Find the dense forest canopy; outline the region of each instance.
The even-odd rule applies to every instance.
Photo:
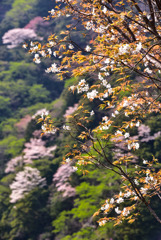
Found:
[[[160,224],[161,220],[160,203],[160,158],[161,154],[160,93],[160,78],[161,74],[160,51],[161,26],[160,22],[161,8],[161,0],[135,0],[79,1],[75,0],[51,1],[36,0],[32,1],[22,0],[10,0],[1,2],[0,11],[0,26],[1,32],[0,53],[0,104],[0,155],[1,175],[0,186],[0,238],[6,240],[54,240],[68,240],[72,239],[93,240],[129,240],[127,239],[159,240],[161,235]],[[24,49],[30,50],[28,55]]]

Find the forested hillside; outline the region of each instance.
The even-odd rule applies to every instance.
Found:
[[[91,165],[87,166],[88,174],[84,174],[73,167],[67,157],[66,164],[61,164],[70,149],[76,149],[76,137],[81,132],[79,126],[69,134],[67,124],[69,115],[80,114],[83,119],[86,115],[80,106],[85,106],[91,119],[86,125],[92,130],[96,128],[104,116],[109,116],[114,112],[100,108],[100,99],[88,100],[81,93],[81,86],[76,92],[68,90],[72,86],[80,83],[80,76],[72,77],[70,73],[65,75],[64,79],[60,80],[54,71],[50,72],[48,68],[53,62],[53,58],[44,59],[40,62],[25,50],[27,44],[34,48],[33,42],[45,42],[50,34],[58,33],[66,30],[66,25],[75,23],[70,16],[61,16],[57,20],[44,21],[43,17],[47,16],[49,11],[55,7],[55,1],[33,0],[2,0],[0,4],[0,239],[5,240],[121,240],[161,240],[161,226],[149,213],[145,206],[138,204],[137,209],[138,215],[136,221],[131,224],[125,221],[115,227],[111,221],[102,226],[98,224],[99,217],[92,215],[104,204],[105,200],[120,192],[121,177],[113,172],[109,172],[104,168]],[[130,135],[140,140],[140,148],[134,152],[134,163],[142,165],[142,158],[149,162],[154,156],[161,162],[161,115],[152,113],[147,116],[139,127],[131,130]],[[59,131],[42,133],[42,128],[38,118],[43,118],[49,114]],[[93,33],[85,38],[82,34],[81,26],[79,32],[72,36],[73,41],[78,42],[81,48],[85,48],[88,42],[93,41],[95,34]],[[107,76],[110,86],[117,87],[119,76],[115,73]],[[156,212],[161,216],[160,199],[154,196],[151,203]],[[98,84],[95,74],[85,74],[90,86]],[[116,160],[110,141],[106,149],[106,155],[111,159]],[[126,119],[124,115],[117,118],[114,125],[118,126]],[[135,73],[131,72],[131,80],[139,81]],[[52,54],[57,63],[60,58],[53,52]],[[120,94],[128,96],[130,90]],[[50,56],[51,47],[49,45],[48,50]],[[87,146],[90,146],[91,142],[87,140]],[[70,44],[69,50],[74,47]],[[160,101],[160,95],[157,100]]]

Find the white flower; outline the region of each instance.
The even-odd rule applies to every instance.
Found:
[[[41,126],[41,129],[44,131],[46,131],[46,124],[45,124]]]
[[[143,164],[148,164],[148,161],[147,160],[143,160]]]
[[[36,59],[34,62],[38,64],[42,62],[41,61],[40,59]]]
[[[131,196],[131,194],[132,193],[128,192],[124,194],[124,197],[127,198]]]
[[[39,58],[39,54],[35,54],[35,57],[36,59]]]
[[[135,201],[138,200],[138,196],[135,196],[134,199]]]
[[[51,48],[48,48],[48,52],[51,56],[52,52]]]
[[[49,69],[48,67],[45,71],[46,73],[50,73],[51,71],[50,67]]]
[[[137,185],[139,185],[139,182],[135,179],[134,178],[134,183]]]
[[[87,22],[86,25],[86,29],[89,30],[93,27],[93,22],[91,21],[89,22]]]
[[[98,79],[102,81],[103,80],[105,79],[102,77],[100,71],[98,74]]]
[[[81,79],[79,83],[79,85],[85,85],[86,81],[85,79]]]
[[[113,89],[112,88],[108,88],[108,92],[110,95],[113,91]],[[114,105],[113,107],[115,107]]]
[[[34,51],[38,49],[38,48],[37,44],[36,46],[34,46],[32,50]]]
[[[90,52],[91,48],[88,44],[85,49],[87,52]]]
[[[55,63],[51,65],[51,71],[55,73],[61,71],[57,68],[57,64]]]
[[[102,130],[108,130],[109,128],[109,126],[104,125],[101,127],[100,125],[99,129]]]
[[[111,198],[110,200],[110,204],[114,204],[115,201],[114,198]]]
[[[106,88],[111,89],[111,85],[109,83],[108,85],[107,83]]]
[[[108,92],[105,92],[103,96],[103,98],[107,98],[108,96]]]
[[[108,76],[111,74],[109,72],[105,72],[105,75]]]
[[[131,150],[132,149],[132,145],[130,144],[128,144],[128,150]]]
[[[75,88],[75,87],[74,85],[70,86],[69,90],[70,89],[72,92]]]
[[[102,81],[102,85],[106,87],[108,83],[107,84],[107,80],[103,79]]]
[[[147,176],[145,179],[145,182],[148,183],[149,183],[150,180],[151,182],[151,178]]]
[[[139,143],[135,143],[135,149],[139,149]]]
[[[107,8],[104,6],[103,10],[101,11],[105,13],[104,14],[107,12]]]
[[[40,116],[41,116],[43,119],[45,115],[46,117],[49,113],[49,111],[48,111],[44,108],[45,109],[41,109],[36,112],[32,117],[32,119],[35,119],[35,117]]]
[[[71,130],[70,126],[64,125],[63,124],[63,129],[68,131]]]
[[[93,110],[90,112],[90,116],[93,116],[95,114]]]
[[[28,47],[26,46],[28,45],[24,44],[21,46],[26,49]]]
[[[68,158],[65,160],[67,164],[68,163],[71,161],[70,158]]]
[[[124,100],[123,103],[123,107],[127,107],[129,104],[130,103],[126,100]]]
[[[104,210],[108,210],[110,205],[108,203],[104,206]]]
[[[49,131],[47,131],[47,133],[54,134],[57,132],[57,129],[53,129]]]
[[[53,41],[49,41],[50,46],[52,47],[56,45],[57,44]]]
[[[136,123],[136,127],[139,127],[140,126],[140,122],[139,121]]]
[[[109,65],[110,61],[110,58],[105,58],[107,59],[103,62],[108,65]]]
[[[141,189],[140,189],[142,194],[146,194],[148,189],[141,187]]]
[[[74,46],[71,44],[69,44],[69,49],[74,49]]]
[[[135,49],[136,53],[140,52],[140,51],[142,47],[142,43],[140,41],[137,45],[136,50]]]
[[[77,86],[77,91],[78,93],[87,92],[89,89],[89,85],[87,84],[86,83],[85,79],[82,79]]]
[[[41,113],[41,118],[43,118],[49,115],[49,111],[45,110]]]
[[[122,135],[122,132],[119,130],[117,130],[115,134],[116,135]]]
[[[83,165],[84,164],[84,160],[81,160],[76,163],[79,165]]]
[[[124,217],[125,216],[126,216],[130,214],[129,210],[126,209],[128,208],[124,208],[122,213]]]
[[[53,15],[55,14],[55,10],[53,9],[50,11],[52,16]]]
[[[123,197],[123,194],[121,190],[119,193],[120,198],[122,195]]]
[[[46,57],[46,55],[45,51],[40,51],[40,54],[43,56],[41,57]]]
[[[99,226],[101,226],[106,225],[104,224],[108,221],[107,220],[103,220],[99,222]]]
[[[152,74],[152,70],[151,70],[148,68],[147,67],[144,71],[149,74]]]
[[[92,92],[88,92],[87,95],[88,100],[89,99],[93,99],[97,96],[98,92],[97,90],[93,90]]]
[[[35,54],[34,62],[38,64],[41,62],[39,56],[39,54]]]
[[[102,119],[102,121],[108,122],[106,121],[108,121],[108,117],[106,116],[105,115]]]
[[[74,171],[77,171],[79,169],[75,166],[72,167]]]
[[[129,138],[130,134],[129,133],[125,133],[124,136],[125,138]]]
[[[125,201],[124,200],[122,197],[120,197],[115,201],[119,204],[121,203]]]
[[[118,54],[121,55],[129,52],[130,47],[129,44],[125,44],[121,46],[120,45],[119,52]]]
[[[153,181],[154,179],[151,175],[149,178],[150,181]]]
[[[132,142],[134,143],[128,144],[128,149],[131,150],[132,148],[137,150],[138,148],[139,150],[139,145],[140,147],[139,143],[138,143]]]
[[[120,211],[118,207],[116,209],[115,207],[115,211],[118,215],[119,214],[121,213],[121,209]]]
[[[120,113],[116,110],[115,113],[117,115]]]

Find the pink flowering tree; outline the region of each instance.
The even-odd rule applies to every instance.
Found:
[[[53,177],[53,181],[56,187],[58,192],[62,192],[64,198],[65,197],[71,197],[75,196],[75,188],[72,187],[70,183],[70,181],[69,179],[73,172],[75,172],[74,168],[72,167],[70,163],[66,163],[68,164],[65,164],[59,167],[57,171],[54,175]]]
[[[46,181],[45,178],[42,178],[39,171],[35,168],[34,168],[27,166],[26,166],[23,171],[18,172],[16,175],[14,180],[10,186],[11,191],[10,200],[11,203],[15,203],[20,200],[24,198],[26,194],[27,194],[35,188],[38,187],[42,188],[43,187],[46,185]]]

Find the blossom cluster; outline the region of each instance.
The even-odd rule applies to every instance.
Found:
[[[13,28],[15,29],[12,29],[5,33],[2,38],[3,44],[7,44],[7,47],[10,48],[14,48],[21,44],[26,40],[31,39],[29,40],[34,39],[41,40],[41,38],[37,36],[37,35],[33,29],[17,28]],[[25,48],[27,48],[27,45],[25,44],[22,46]]]
[[[21,166],[23,162],[23,160],[21,156],[17,156],[19,157],[16,157],[7,162],[5,170],[5,174],[6,173],[14,172],[16,167],[19,166]]]
[[[104,205],[100,208],[100,212],[104,211],[103,212],[106,217],[103,218],[99,220],[99,225],[102,226],[110,219],[111,220],[112,219],[116,221],[116,224],[118,224],[125,220],[126,220],[130,223],[132,223],[136,218],[138,214],[135,210],[137,205],[140,198],[144,198],[146,195],[146,198],[150,199],[150,195],[147,193],[151,192],[152,194],[156,194],[160,199],[160,193],[159,195],[160,189],[159,191],[160,187],[158,189],[158,186],[160,186],[159,180],[160,182],[160,171],[158,171],[158,173],[153,172],[149,169],[153,166],[153,163],[158,164],[157,158],[156,160],[154,157],[152,161],[143,160],[143,164],[147,166],[145,167],[144,167],[136,165],[137,168],[139,172],[139,176],[135,178],[131,179],[135,187],[133,189],[132,185],[127,184],[129,185],[124,184],[122,187],[122,191],[121,191],[113,197],[111,199],[107,199]],[[109,214],[114,210],[117,215],[116,217],[114,216],[109,218],[108,219],[107,214]],[[129,206],[128,202],[129,200],[133,203]],[[98,214],[97,212],[96,215]]]
[[[87,92],[89,89],[89,85],[87,84],[86,83],[85,79],[83,79],[78,83],[77,88],[77,93]]]
[[[41,109],[36,112],[32,117],[32,119],[34,119],[38,116],[41,116],[42,119],[43,117],[43,119],[47,116],[49,115],[49,111],[46,110],[46,108],[42,109]]]
[[[11,185],[10,186],[11,191],[10,200],[11,203],[15,203],[20,200],[23,199],[26,194],[27,194],[36,187],[40,187],[41,188],[45,186],[46,184],[46,180],[40,176],[40,171],[39,173],[38,169],[27,166],[26,166],[23,171],[18,172],[16,175],[15,179]]]
[[[48,111],[45,109],[40,109],[42,110],[38,110],[32,117],[34,120],[37,116],[41,116],[40,117],[37,121],[42,123],[41,126],[41,127],[43,134],[55,134],[57,132],[57,128],[56,128],[51,124],[52,122],[49,115],[49,111]]]
[[[44,141],[40,138],[32,138],[31,137],[30,142],[25,143],[25,147],[23,151],[23,156],[18,156],[14,158],[7,162],[6,166],[5,173],[15,172],[15,171],[17,167],[21,167],[24,165],[29,164],[33,164],[33,160],[38,159],[45,157],[53,157],[53,156],[52,152],[55,151],[57,146],[46,147],[45,145],[45,141]]]
[[[66,164],[64,164],[58,168],[57,172],[55,173],[53,177],[53,181],[58,191],[63,193],[63,197],[71,197],[75,196],[75,188],[72,187],[69,181],[69,179],[73,172],[75,171],[71,165],[71,160],[69,158],[66,160]]]

